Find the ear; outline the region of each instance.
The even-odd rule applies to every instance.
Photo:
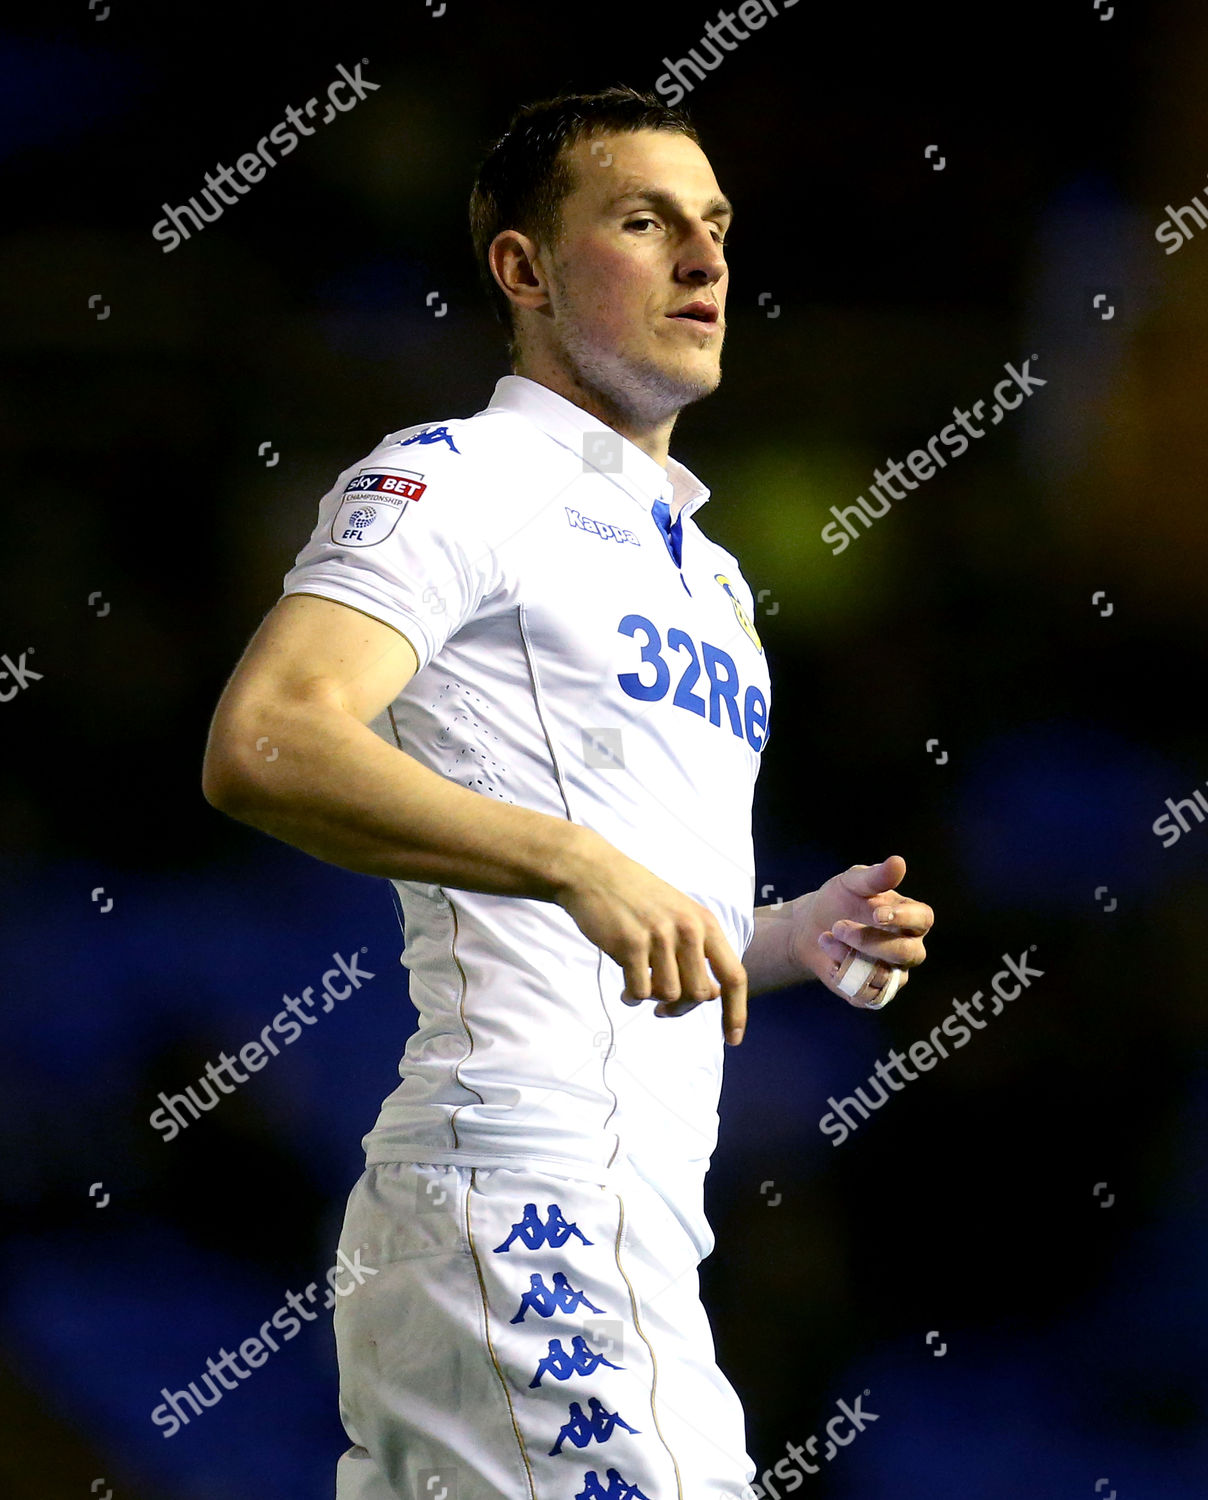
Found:
[[[549,304],[545,273],[540,263],[540,252],[536,241],[518,231],[506,230],[500,232],[491,243],[487,256],[492,275],[515,307],[535,311]]]

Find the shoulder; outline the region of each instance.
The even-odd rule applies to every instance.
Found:
[[[487,408],[469,417],[440,419],[412,425],[386,435],[358,466],[357,470],[399,470],[414,474],[418,483],[452,503],[497,517],[503,512],[532,509],[567,482],[567,457],[559,447],[548,442],[540,431],[517,413],[501,408]]]
[[[557,445],[550,444],[540,430],[518,413],[502,407],[486,408],[468,417],[440,419],[416,424],[385,435],[373,453],[406,456],[440,465],[443,471],[452,475],[463,469],[475,470],[513,460],[554,462]]]
[[[481,433],[475,430],[478,417],[441,419],[417,423],[386,434],[362,462],[361,468],[377,467],[415,474],[425,488],[434,487],[441,489],[452,499],[463,493],[471,495],[478,489],[485,447]]]

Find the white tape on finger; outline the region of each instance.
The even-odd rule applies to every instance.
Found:
[[[904,971],[899,967],[892,967],[890,973],[877,1001],[869,1004],[866,1008],[873,1009],[881,1009],[892,999],[900,985]]]
[[[857,954],[852,956],[845,971],[838,981],[838,987],[846,995],[854,998],[865,985],[876,968],[876,961]],[[865,1008],[881,1009],[892,999],[900,985],[904,970],[898,967],[891,967],[887,980],[877,1000],[868,1004]]]
[[[838,982],[838,986],[844,994],[854,997],[864,985],[875,968],[875,962],[855,953],[848,962],[848,967]]]

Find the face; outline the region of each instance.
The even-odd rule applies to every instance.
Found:
[[[621,410],[647,421],[660,421],[714,390],[719,382],[728,273],[722,246],[732,213],[702,149],[685,136],[671,131],[649,130],[580,141],[568,154],[577,184],[563,204],[563,235],[555,247],[540,246],[536,260],[547,276],[549,302],[537,327],[547,351],[579,383],[602,394]]]

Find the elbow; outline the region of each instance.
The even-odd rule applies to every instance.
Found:
[[[218,706],[209,729],[201,773],[201,790],[208,804],[239,821],[254,823],[259,810],[278,799],[282,791],[282,747],[292,742],[297,732],[291,716],[276,700],[261,695],[232,695],[230,688]]]
[[[246,820],[248,811],[257,802],[257,787],[255,771],[227,744],[212,737],[204,758],[201,779],[201,790],[207,802],[217,810],[237,819]]]
[[[229,766],[218,758],[207,755],[202,769],[201,789],[206,801],[214,808],[229,815],[235,815],[235,808],[239,798],[239,778],[232,774]]]

